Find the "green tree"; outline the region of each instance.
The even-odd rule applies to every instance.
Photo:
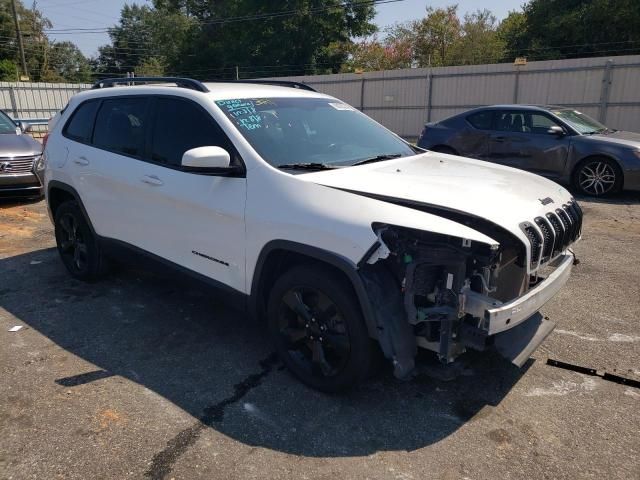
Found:
[[[139,65],[135,68],[134,73],[138,76],[164,76],[166,71],[166,67],[161,58],[155,57],[150,58],[146,59]]]
[[[513,27],[505,29],[511,34],[505,37],[508,50],[515,56],[526,56],[531,59],[548,59],[637,53],[640,52],[640,0],[532,0],[523,6],[523,14],[525,20],[526,28],[516,35]]]
[[[42,81],[63,81],[77,83],[88,83],[92,81],[91,68],[89,61],[82,53],[76,45],[69,41],[63,41],[65,42],[55,43],[50,46],[48,57],[48,68],[42,76]]]
[[[506,18],[501,21],[497,31],[498,38],[503,42],[504,48],[504,54],[503,61],[508,62],[513,61],[516,56],[526,56],[528,52],[529,39],[528,27],[525,14],[521,11],[510,11]]]
[[[23,41],[28,73],[31,81],[79,81],[80,77],[85,78],[90,74],[87,60],[72,42],[62,42],[59,47],[51,43],[46,34],[46,30],[52,27],[51,22],[34,6],[30,9],[26,8],[21,0],[16,0],[16,7],[23,36]],[[12,14],[10,0],[1,0],[0,5],[0,35],[2,39],[0,43],[0,62],[4,62],[8,73],[9,62],[14,65],[21,65],[14,21]],[[15,68],[13,75],[6,73],[10,79],[15,80]],[[71,66],[75,61],[75,67]]]
[[[148,6],[126,5],[122,8],[119,23],[109,32],[111,43],[99,48],[99,54],[93,62],[95,70],[105,76],[119,75],[128,72],[138,72],[143,71],[159,73],[164,72],[167,65],[176,64],[192,28],[195,22],[178,9],[170,10],[159,10]]]
[[[235,67],[239,65],[241,75],[245,77],[270,76],[312,73],[338,72],[347,59],[353,38],[369,35],[375,31],[375,27],[371,22],[375,13],[372,2],[364,0],[287,0],[277,2],[267,2],[260,0],[156,0],[154,3],[159,12],[180,13],[195,21],[186,42],[182,43],[181,55],[169,62],[170,66],[178,72],[204,78],[227,78],[235,75]]]
[[[0,60],[0,81],[16,81],[18,78],[18,68],[17,64],[13,61],[5,58],[5,59]]]
[[[434,9],[430,7],[427,8],[425,17],[417,22],[414,27],[416,35],[415,46],[415,53],[417,62],[421,66],[437,66],[450,65],[452,61],[450,57],[452,48],[459,40],[462,34],[462,25],[457,14],[457,5],[453,5],[448,7]]]
[[[488,10],[479,10],[473,13],[465,15],[461,30],[461,34],[452,47],[448,61],[452,64],[458,65],[492,63],[497,63],[504,57],[505,43],[499,35],[497,30],[498,24],[496,17]]]

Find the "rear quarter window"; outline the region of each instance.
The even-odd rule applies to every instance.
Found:
[[[75,111],[66,125],[63,134],[70,139],[85,143],[90,143],[96,114],[99,104],[99,100],[93,100],[82,103]]]
[[[483,111],[472,114],[466,117],[467,120],[474,128],[482,130],[488,130],[492,128],[493,111]]]

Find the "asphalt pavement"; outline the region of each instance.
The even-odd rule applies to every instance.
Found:
[[[408,382],[395,381],[388,369],[347,395],[325,395],[297,383],[275,358],[263,328],[224,304],[210,292],[191,285],[174,276],[123,267],[99,283],[85,284],[69,278],[56,253],[51,226],[43,203],[0,203],[0,479],[200,479],[519,479],[640,479],[640,388],[546,365],[549,358],[640,381],[640,196],[629,194],[606,201],[580,200],[586,215],[583,239],[574,250],[580,260],[564,290],[542,310],[558,327],[521,370],[492,354],[467,353],[454,370],[443,372],[430,354],[420,355],[420,375]]]

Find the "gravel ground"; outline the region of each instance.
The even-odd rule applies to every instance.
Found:
[[[81,284],[68,276],[58,258],[44,204],[0,204],[0,479],[85,479],[89,478],[218,479],[335,478],[362,479],[621,479],[640,478],[640,389],[545,365],[548,357],[640,380],[640,263],[637,256],[640,237],[640,196],[628,195],[606,202],[582,201],[586,216],[583,241],[575,249],[580,262],[566,288],[542,310],[558,327],[521,370],[492,355],[465,354],[453,379],[444,377],[429,354],[420,359],[423,372],[410,382],[399,383],[387,371],[345,396],[328,396],[312,391],[294,380],[273,357],[263,329],[203,291],[172,277],[135,270],[123,270],[96,284]],[[25,326],[18,332],[7,331],[16,324]]]

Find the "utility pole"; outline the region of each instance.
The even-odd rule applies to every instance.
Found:
[[[17,38],[20,55],[23,73],[27,78],[29,76],[26,64],[26,60],[24,50],[23,40],[18,18],[16,5],[15,0],[11,0],[13,17],[15,22]]]

